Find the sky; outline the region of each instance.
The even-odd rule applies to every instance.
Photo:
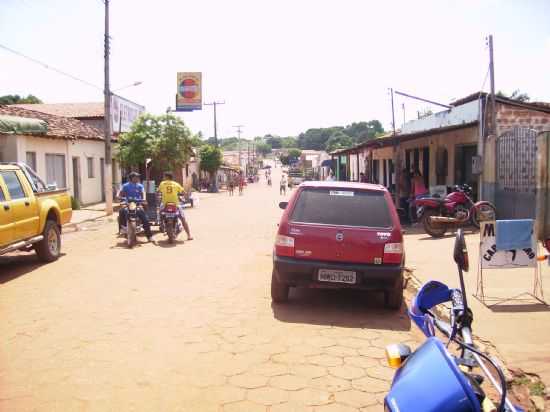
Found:
[[[544,0],[436,0],[432,1],[364,0],[155,0],[111,0],[111,86],[113,90],[141,80],[141,85],[120,90],[119,94],[144,106],[152,113],[163,113],[175,104],[177,71],[202,71],[204,101],[220,100],[227,104],[218,107],[218,137],[235,136],[235,125],[243,125],[243,138],[270,134],[292,136],[311,128],[350,124],[356,121],[379,119],[387,130],[391,129],[390,88],[446,104],[481,89],[489,90],[487,34],[494,35],[496,89],[508,92],[519,89],[538,101],[550,101],[550,1]],[[102,0],[0,0],[0,44],[62,70],[97,86],[83,84],[0,48],[0,94],[34,94],[47,103],[102,101],[104,8]],[[214,135],[212,106],[206,106],[200,111],[178,114],[194,132],[202,131],[205,137]],[[397,96],[395,100],[396,127],[417,116],[417,111],[440,108]]]

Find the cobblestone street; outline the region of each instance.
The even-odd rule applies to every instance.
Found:
[[[0,257],[0,334],[4,342],[0,349],[0,411],[301,411],[380,411],[393,371],[385,366],[384,347],[389,342],[406,342],[415,347],[406,313],[384,310],[381,295],[320,290],[292,291],[289,304],[272,306],[269,294],[272,244],[279,216],[278,174],[271,188],[261,181],[248,187],[243,196],[230,197],[225,193],[209,196],[187,214],[195,240],[170,246],[163,235],[156,234],[156,244],[142,244],[130,251],[114,236],[115,222],[105,220],[93,222],[65,235],[64,256],[53,264],[40,266],[34,255]]]

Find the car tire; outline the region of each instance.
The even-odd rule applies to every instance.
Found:
[[[404,292],[403,287],[403,275],[401,274],[394,285],[392,289],[387,290],[385,293],[385,303],[386,307],[392,310],[398,310],[401,308],[403,301],[403,296]]]
[[[276,303],[280,303],[287,302],[289,297],[289,290],[290,286],[281,282],[277,279],[276,269],[273,269],[271,283],[271,292],[272,302]]]
[[[34,247],[36,253],[40,260],[47,262],[52,262],[58,259],[60,255],[61,245],[61,233],[58,224],[53,220],[47,220],[42,234],[43,238],[40,242],[36,243]]]

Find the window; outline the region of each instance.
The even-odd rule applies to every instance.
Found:
[[[62,188],[66,187],[65,156],[58,154],[46,154],[46,166],[47,184],[57,186],[58,188],[62,187]]]
[[[26,163],[31,169],[35,171],[37,170],[36,159],[36,152],[27,151],[26,154]]]
[[[375,227],[386,228],[393,226],[387,203],[383,192],[367,191],[344,189],[329,189],[307,188],[302,191],[293,210],[291,221],[295,222],[347,226]]]
[[[94,158],[92,157],[88,157],[87,160],[88,178],[93,178],[95,177],[94,164]]]
[[[12,200],[19,199],[27,197],[26,196],[20,181],[15,171],[5,171],[0,173],[1,174],[6,185],[9,193]]]

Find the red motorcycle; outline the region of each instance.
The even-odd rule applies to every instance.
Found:
[[[417,210],[417,218],[421,221],[426,232],[433,237],[442,237],[450,227],[462,226],[470,223],[478,229],[480,226],[480,221],[496,219],[496,209],[494,205],[486,201],[481,201],[474,203],[472,199],[472,188],[465,184],[459,186],[455,186],[453,191],[444,198],[429,197],[417,199],[415,202]]]

